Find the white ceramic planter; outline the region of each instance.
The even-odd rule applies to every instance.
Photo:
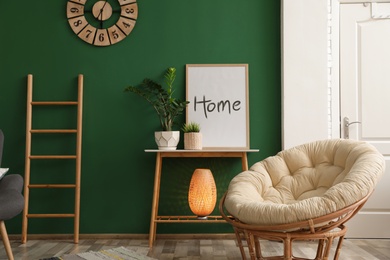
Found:
[[[158,149],[161,150],[176,150],[178,142],[179,142],[180,138],[180,131],[156,131],[155,134],[155,140],[158,146]]]

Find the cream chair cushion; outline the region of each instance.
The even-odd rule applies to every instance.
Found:
[[[282,151],[277,154],[253,165],[249,170],[241,173],[234,177],[229,185],[225,203],[227,211],[244,223],[258,225],[272,225],[298,222],[329,214],[350,205],[364,197],[374,188],[384,169],[384,160],[382,155],[371,145],[365,142],[339,139],[330,139],[306,144]]]

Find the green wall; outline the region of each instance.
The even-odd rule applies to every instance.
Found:
[[[27,74],[31,73],[34,77],[34,100],[71,100],[76,98],[77,74],[84,74],[83,154],[82,171],[80,233],[124,233],[145,234],[149,231],[154,171],[155,154],[144,153],[144,149],[156,147],[153,137],[153,132],[160,129],[158,119],[149,105],[137,96],[122,91],[127,85],[139,83],[145,76],[160,81],[166,68],[172,66],[177,68],[176,93],[182,100],[185,95],[185,64],[249,63],[250,111],[250,135],[251,147],[260,149],[259,153],[249,154],[249,165],[281,150],[281,143],[280,2],[272,0],[267,1],[253,0],[237,1],[229,0],[200,0],[196,1],[174,0],[138,0],[139,14],[136,26],[130,35],[118,44],[107,47],[95,47],[84,42],[73,33],[66,19],[66,0],[23,0],[19,1],[0,1],[0,15],[3,26],[0,47],[0,126],[6,137],[2,166],[10,168],[10,173],[24,173]],[[164,161],[160,214],[190,214],[186,195],[192,172],[196,167],[209,167],[213,172],[218,186],[218,199],[222,196],[231,178],[240,172],[240,159],[168,159]],[[72,210],[73,196],[72,191],[60,190],[41,191],[32,194],[30,212],[37,211],[67,212]],[[70,161],[57,166],[52,162],[34,162],[33,171],[36,181],[71,181],[74,167]],[[34,127],[59,127],[73,123],[75,112],[58,109],[34,112]],[[29,224],[29,233],[73,233],[73,221],[68,219],[30,219]],[[167,224],[158,226],[158,233],[215,232],[232,232],[228,225],[189,225]],[[32,144],[36,153],[60,149],[64,144],[72,142],[72,138],[65,137],[64,142],[49,136],[48,141],[40,140]],[[21,233],[21,216],[7,222],[9,233]],[[179,120],[180,126],[185,120],[184,115]],[[67,170],[71,172],[70,177],[64,177]]]

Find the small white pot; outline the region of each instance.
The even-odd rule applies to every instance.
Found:
[[[184,149],[187,150],[202,150],[202,134],[199,132],[190,132],[188,133],[184,133]]]
[[[156,131],[155,134],[155,140],[158,146],[159,150],[176,150],[178,142],[179,142],[180,138],[180,131]]]

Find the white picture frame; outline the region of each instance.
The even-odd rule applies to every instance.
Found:
[[[186,64],[186,100],[190,102],[187,106],[186,115],[186,123],[194,122],[199,124],[201,128],[203,149],[249,149],[250,145],[249,140],[249,109],[248,64]]]

